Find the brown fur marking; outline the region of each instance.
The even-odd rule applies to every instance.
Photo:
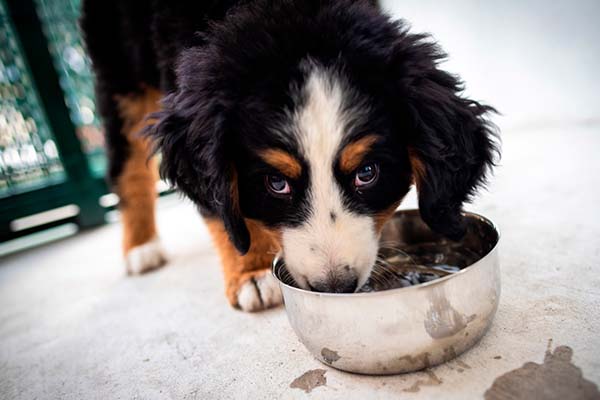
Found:
[[[413,183],[417,185],[418,189],[424,179],[426,174],[426,170],[424,165],[418,156],[416,151],[410,147],[408,150],[409,158],[412,170],[413,176]]]
[[[251,245],[248,253],[242,256],[232,244],[221,220],[210,217],[206,222],[216,248],[220,256],[224,275],[226,296],[232,306],[239,307],[237,300],[237,294],[243,284],[253,277],[264,274],[266,270],[270,269],[274,256],[280,249],[281,239],[279,233],[267,228],[258,221],[247,219],[245,221],[251,236]]]
[[[383,227],[388,220],[393,216],[396,210],[399,206],[402,200],[399,200],[386,209],[374,215],[375,229],[378,234],[382,231]]]
[[[230,193],[232,201],[232,211],[235,213],[240,213],[239,196],[238,181],[237,172],[236,170],[233,166],[231,169],[231,180]]]
[[[296,178],[300,177],[302,169],[300,162],[290,154],[280,149],[268,149],[260,152],[259,155],[265,162],[276,168],[285,175],[291,178]]]
[[[342,150],[340,158],[340,169],[345,173],[350,173],[359,167],[364,157],[371,147],[378,139],[378,135],[369,135],[349,144]]]
[[[120,200],[119,208],[124,229],[123,240],[123,250],[125,254],[132,248],[143,244],[154,238],[157,234],[154,214],[156,193],[155,184],[158,177],[156,160],[149,158],[151,154],[151,142],[146,138],[140,137],[139,132],[150,122],[145,119],[148,114],[159,110],[160,91],[149,88],[141,95],[120,96],[116,98],[119,106],[120,115],[124,122],[122,134],[126,136],[129,143],[129,153],[122,172],[117,181],[116,190]]]

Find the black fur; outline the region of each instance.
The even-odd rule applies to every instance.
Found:
[[[398,107],[403,110],[402,115],[407,117],[413,131],[408,143],[415,151],[425,168],[424,180],[419,188],[419,206],[422,218],[432,229],[452,239],[458,240],[465,234],[465,227],[461,213],[463,203],[471,199],[478,187],[485,183],[487,171],[494,165],[495,155],[500,154],[495,142],[495,127],[485,118],[488,113],[495,112],[493,108],[460,96],[463,89],[461,81],[456,77],[438,68],[437,64],[445,57],[444,53],[424,35],[411,35],[404,33],[396,40],[390,65],[396,76],[394,90],[387,95],[399,99]]]
[[[150,1],[138,0],[83,0],[80,24],[87,50],[93,63],[93,69],[96,76],[97,107],[104,122],[108,147],[109,169],[108,178],[114,185],[120,175],[129,153],[129,144],[121,132],[122,124],[114,97],[141,94],[146,87],[161,88],[165,93],[175,89],[175,77],[174,70],[177,58],[183,49],[203,43],[202,35],[197,34],[206,30],[209,21],[222,19],[231,6],[242,1],[236,0],[154,0]]]
[[[335,0],[294,0],[198,1],[178,4],[160,0],[153,3],[150,31],[141,42],[153,38],[154,53],[145,60],[145,65],[158,66],[150,71],[126,67],[139,61],[108,56],[111,50],[121,56],[128,40],[117,42],[113,36],[124,32],[101,33],[91,6],[86,7],[83,26],[97,75],[99,92],[118,93],[137,90],[145,84],[160,87],[169,93],[163,100],[164,110],[156,115],[158,122],[150,131],[163,155],[162,173],[198,205],[203,214],[222,218],[234,244],[242,254],[248,250],[250,241],[243,217],[260,219],[268,225],[296,224],[302,221],[306,208],[303,202],[309,166],[304,164],[303,174],[295,184],[296,195],[289,199],[278,199],[265,192],[263,177],[270,169],[255,156],[259,149],[277,147],[298,156],[294,137],[272,134],[286,119],[285,111],[303,100],[290,94],[306,80],[306,62],[336,71],[348,81],[359,102],[369,103],[369,115],[353,137],[375,132],[384,138],[368,157],[383,164],[378,188],[364,194],[348,189],[345,194],[347,204],[359,212],[373,214],[386,208],[406,194],[412,179],[407,149],[412,148],[426,168],[425,180],[420,187],[419,203],[423,219],[435,230],[455,240],[463,234],[461,207],[484,181],[487,169],[493,164],[494,144],[492,127],[485,118],[491,108],[461,97],[460,81],[436,66],[443,55],[427,36],[410,34],[402,22],[392,20],[367,1]],[[337,180],[347,189],[352,176],[336,171]],[[109,128],[114,117],[105,103],[102,107]],[[110,105],[110,96],[101,96],[102,101]],[[128,16],[116,14],[124,25]],[[232,191],[235,177],[240,185]]]
[[[152,10],[146,3],[139,1],[121,1],[115,0],[107,1],[87,0],[82,3],[82,15],[80,23],[96,77],[96,99],[98,111],[104,122],[109,162],[108,178],[113,183],[117,182],[129,153],[129,145],[122,133],[123,122],[120,117],[115,98],[116,95],[127,95],[140,93],[143,86],[158,86],[159,72],[157,68],[152,43],[146,32],[152,18]]]

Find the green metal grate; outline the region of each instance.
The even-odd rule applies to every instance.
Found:
[[[0,0],[0,194],[1,198],[55,184],[64,182],[66,178],[54,138],[50,131],[46,117],[43,112],[33,83],[24,59],[22,51],[14,29],[8,16],[4,0]]]
[[[65,100],[70,112],[70,117],[77,130],[77,134],[87,157],[93,174],[97,176],[103,176],[106,168],[106,160],[104,148],[104,137],[100,129],[100,123],[95,107],[95,101],[91,63],[85,51],[78,23],[80,12],[80,0],[35,0],[36,10],[48,43],[49,51],[52,56],[55,68],[60,78],[60,84],[64,94]]]

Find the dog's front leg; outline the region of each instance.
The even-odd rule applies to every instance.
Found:
[[[206,222],[221,259],[224,275],[226,296],[232,306],[250,312],[262,310],[282,304],[282,295],[276,280],[270,270],[271,264],[275,254],[279,249],[278,234],[266,228],[257,222],[250,220],[246,221],[251,237],[251,245],[247,254],[241,256],[231,242],[220,219],[207,219]]]

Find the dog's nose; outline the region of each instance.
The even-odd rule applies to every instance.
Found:
[[[353,293],[357,289],[358,283],[358,278],[353,274],[342,276],[332,275],[323,280],[319,280],[314,282],[309,282],[309,285],[312,291],[330,293]]]

